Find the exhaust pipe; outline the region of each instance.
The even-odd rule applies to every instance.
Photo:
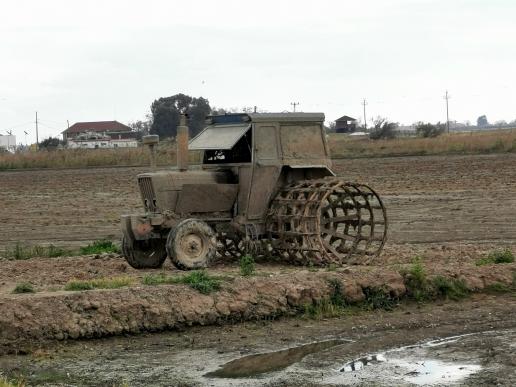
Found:
[[[142,137],[142,140],[143,144],[148,146],[150,151],[150,165],[153,170],[157,169],[156,168],[155,146],[158,144],[159,140],[159,136],[157,135],[147,135]]]
[[[177,142],[177,166],[180,171],[184,171],[188,170],[188,144],[189,138],[188,127],[186,121],[186,114],[180,114],[180,123],[177,129],[176,144]]]

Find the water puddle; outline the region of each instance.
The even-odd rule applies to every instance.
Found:
[[[356,359],[345,364],[338,371],[348,373],[362,370],[367,366],[374,365],[378,365],[374,372],[378,374],[385,374],[397,375],[402,379],[410,383],[418,385],[423,385],[444,384],[456,382],[468,376],[481,370],[481,366],[474,364],[458,364],[454,362],[447,362],[439,360],[427,359],[419,361],[415,360],[423,353],[411,351],[437,347],[456,343],[461,339],[472,334],[454,336],[425,342],[420,344],[396,348],[390,350],[385,352],[366,356]]]
[[[349,342],[349,340],[328,340],[304,345],[274,352],[250,355],[228,362],[219,369],[204,375],[208,377],[229,378],[239,378],[255,376],[261,374],[281,370],[289,366],[302,360],[305,356],[331,348]]]
[[[447,363],[436,360],[426,360],[422,362],[411,362],[401,359],[392,359],[392,363],[409,371],[403,375],[403,379],[411,383],[419,385],[430,385],[435,384],[450,383],[458,381],[474,373],[478,372],[481,368],[479,365]]]

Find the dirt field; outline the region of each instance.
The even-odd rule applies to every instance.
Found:
[[[252,285],[238,278],[238,267],[231,263],[217,265],[210,272],[236,278],[231,289],[211,301],[203,295],[193,301],[190,317],[178,312],[173,301],[160,304],[160,300],[193,300],[193,291],[184,287],[164,286],[158,290],[144,289],[138,283],[145,274],[161,272],[157,270],[137,271],[129,267],[120,256],[114,255],[33,259],[22,261],[0,261],[0,324],[4,324],[4,344],[7,336],[31,338],[90,337],[181,327],[181,322],[221,323],[217,301],[224,300],[230,307],[228,316],[253,310],[254,317],[268,319],[287,304],[296,307],[303,304],[303,296],[312,301],[324,295],[327,275],[339,275],[349,296],[358,295],[372,282],[387,284],[394,293],[405,290],[398,270],[419,254],[429,274],[440,274],[465,280],[471,289],[482,289],[492,283],[510,284],[514,279],[516,264],[477,267],[474,262],[494,249],[508,248],[516,252],[516,154],[362,159],[336,161],[334,169],[340,176],[369,184],[380,193],[387,207],[390,225],[388,245],[375,267],[342,268],[335,274],[320,268],[317,273],[294,267],[261,263]],[[153,344],[157,338],[144,336],[131,344],[131,339],[64,346],[59,354],[45,348],[40,360],[37,353],[27,357],[0,357],[0,372],[27,377],[33,384],[68,385],[103,385],[128,381],[132,385],[145,385],[153,381],[158,385],[242,385],[357,384],[368,385],[379,382],[366,372],[343,380],[328,370],[362,355],[447,335],[495,330],[496,334],[483,334],[460,342],[462,347],[432,354],[411,352],[412,357],[422,356],[467,359],[463,346],[470,346],[475,354],[465,366],[483,366],[481,372],[468,377],[468,385],[512,384],[515,374],[506,371],[514,367],[513,346],[515,322],[514,296],[489,296],[477,294],[472,300],[427,306],[421,312],[416,305],[392,312],[381,312],[320,322],[301,322],[289,319],[250,328],[259,337],[251,342],[247,324],[231,328],[212,328],[187,334],[192,340],[190,350],[180,344],[182,333],[169,333],[164,340],[175,348],[171,353],[166,344]],[[0,251],[18,243],[76,247],[101,238],[119,239],[119,214],[138,211],[140,203],[134,177],[147,168],[97,168],[93,169],[0,172],[1,196]],[[360,344],[330,352],[329,360],[316,355],[294,367],[303,377],[297,380],[291,368],[271,378],[230,382],[204,378],[204,374],[241,355],[284,348],[319,340],[344,338]],[[113,291],[65,292],[62,287],[73,278],[86,280],[126,275],[136,281],[133,287]],[[165,360],[195,362],[194,368],[167,368],[173,378],[182,375],[177,384],[157,376]],[[150,349],[146,374],[137,375],[139,350],[153,345],[164,357],[153,363]],[[37,291],[34,295],[12,295],[11,290],[19,282],[31,282]],[[396,372],[386,366],[381,373],[386,375],[385,385],[392,385]],[[492,362],[483,345],[488,340],[501,366]],[[216,350],[222,351],[219,360],[201,366],[197,360],[211,358]],[[42,375],[59,368],[59,377],[46,381]],[[236,332],[235,339],[221,344],[219,336]],[[100,377],[94,383],[85,381],[97,377],[86,370],[98,370]],[[374,341],[387,331],[391,339]],[[165,271],[178,274],[167,261]],[[128,348],[121,351],[108,349],[112,346]],[[249,296],[248,288],[259,293]],[[62,372],[60,368],[64,363],[68,368]],[[486,318],[475,322],[479,315]]]
[[[390,222],[389,243],[468,242],[516,243],[516,154],[498,154],[492,155],[458,156],[439,156],[342,160],[336,161],[334,167],[336,172],[350,180],[368,183],[380,193],[386,204]],[[19,241],[34,244],[50,244],[76,246],[95,239],[108,238],[118,239],[120,235],[118,224],[120,214],[138,211],[141,205],[135,179],[136,174],[148,170],[144,168],[96,168],[90,169],[25,171],[0,172],[2,221],[0,225],[0,250],[13,245]]]

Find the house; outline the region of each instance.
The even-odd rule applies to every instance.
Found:
[[[346,115],[345,115],[335,120],[335,131],[338,133],[347,133],[355,131],[356,127],[356,119],[353,118]]]
[[[16,137],[13,135],[4,135],[0,134],[0,148],[1,148],[7,151],[13,152],[16,148]]]
[[[62,132],[63,138],[69,148],[108,148],[131,147],[137,147],[137,133],[128,126],[116,121],[97,121],[95,122],[77,122]]]

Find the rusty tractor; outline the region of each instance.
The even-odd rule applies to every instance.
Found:
[[[207,127],[188,143],[187,116],[181,115],[177,136],[177,169],[156,170],[152,155],[153,171],[136,176],[146,212],[136,215],[123,215],[121,222],[123,235],[122,246],[123,254],[130,265],[136,268],[159,268],[168,255],[176,267],[187,270],[207,267],[216,256],[227,259],[237,258],[246,253],[275,256],[281,260],[303,265],[366,264],[380,254],[385,243],[387,234],[387,219],[385,207],[376,192],[366,185],[345,181],[332,172],[322,113],[263,113],[257,114],[231,114],[207,117]],[[202,164],[193,168],[188,166],[188,149],[202,152]],[[158,140],[156,136],[146,136],[143,141],[151,147],[151,155]]]

